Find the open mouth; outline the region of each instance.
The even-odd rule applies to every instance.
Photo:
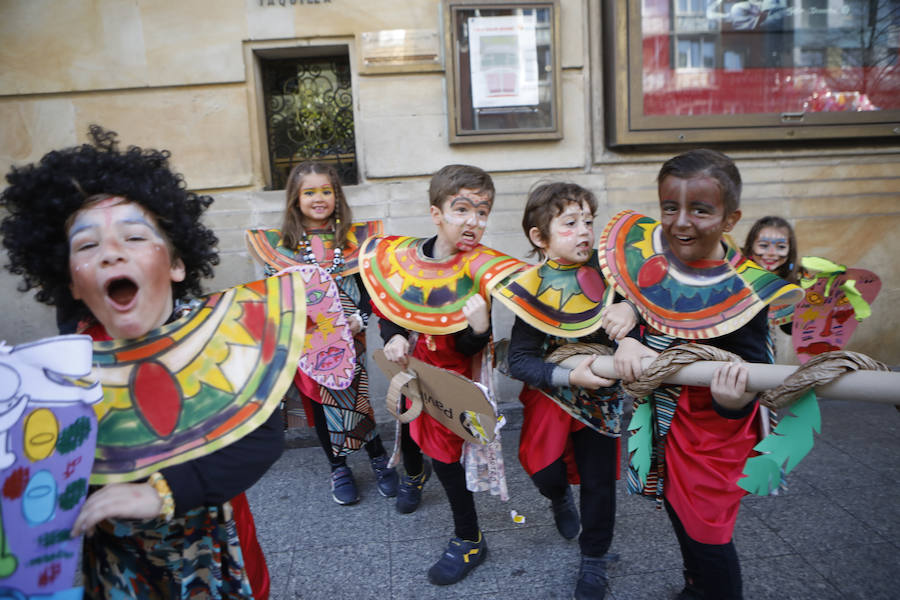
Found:
[[[114,279],[107,283],[106,290],[107,296],[114,305],[118,308],[126,308],[132,303],[136,296],[138,289],[138,285],[126,277]]]

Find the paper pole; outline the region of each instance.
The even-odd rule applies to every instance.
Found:
[[[831,382],[815,388],[816,395],[821,398],[870,401],[893,404],[900,404],[900,372],[878,371],[860,371],[849,371]],[[745,363],[749,370],[747,386],[747,391],[756,392],[774,388],[780,385],[799,367],[790,365]],[[683,367],[666,378],[665,383],[681,385],[709,386],[714,369],[727,363],[720,361],[699,361]],[[617,378],[613,363],[613,356],[597,356],[592,366],[592,371],[600,377]],[[574,355],[561,362],[561,366],[573,368],[590,355]],[[644,370],[654,361],[651,357],[642,360]]]

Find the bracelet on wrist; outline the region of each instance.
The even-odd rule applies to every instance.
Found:
[[[170,522],[174,515],[174,500],[172,492],[164,476],[159,472],[155,472],[150,475],[147,482],[156,490],[162,503],[161,509],[159,515],[162,519]]]

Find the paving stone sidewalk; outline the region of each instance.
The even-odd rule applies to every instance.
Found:
[[[579,562],[578,542],[564,540],[555,530],[548,502],[540,496],[516,458],[521,414],[510,406],[503,441],[510,500],[505,503],[485,493],[475,494],[481,524],[490,550],[484,563],[462,582],[449,588],[430,585],[425,572],[439,557],[452,532],[450,510],[437,478],[426,483],[421,508],[410,516],[396,513],[392,500],[379,496],[364,451],[349,458],[360,489],[361,501],[355,506],[339,506],[331,500],[329,469],[320,447],[291,448],[248,494],[271,573],[273,599],[515,599],[571,598]],[[777,497],[745,498],[735,532],[747,599],[894,599],[900,596],[895,578],[900,568],[900,413],[892,405],[821,400],[823,424],[812,451],[789,477],[790,491]],[[611,569],[610,596],[612,600],[673,599],[682,586],[680,553],[664,511],[656,510],[652,501],[626,495],[624,480],[617,488],[617,522],[612,550],[622,557]],[[516,524],[510,519],[510,509],[526,516],[525,524]]]

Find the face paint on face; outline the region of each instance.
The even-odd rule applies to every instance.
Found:
[[[774,271],[781,267],[786,262],[790,249],[788,232],[782,228],[768,226],[761,229],[751,248],[753,260],[769,271]]]
[[[588,204],[571,202],[565,208],[562,213],[553,218],[549,227],[549,241],[539,240],[538,244],[543,250],[546,258],[565,264],[575,264],[584,262],[589,259],[594,246],[593,215]]]
[[[180,259],[172,260],[170,251],[154,217],[141,206],[120,197],[110,198],[77,213],[68,231],[69,251],[70,288],[73,298],[82,301],[113,338],[136,338],[165,323],[173,309],[172,283],[183,280],[185,276],[184,264]]]
[[[298,201],[302,216],[302,223],[305,228],[317,229],[326,227],[334,212],[336,199],[332,183],[327,174],[310,173],[303,176],[301,182]]]
[[[724,258],[725,252],[721,242],[722,236],[725,232],[731,231],[740,218],[742,212],[738,210],[726,215],[724,205],[718,183],[710,177],[698,177],[683,179],[670,175],[660,182],[658,190],[661,214],[661,224],[664,237],[677,258],[686,263],[702,260],[719,260]]]
[[[441,208],[434,206],[430,207],[433,220],[438,229],[437,235],[438,239],[439,251],[448,255],[456,252],[472,250],[479,244],[484,232],[492,206],[492,200],[489,194],[465,188],[461,188],[455,195],[444,201]]]

